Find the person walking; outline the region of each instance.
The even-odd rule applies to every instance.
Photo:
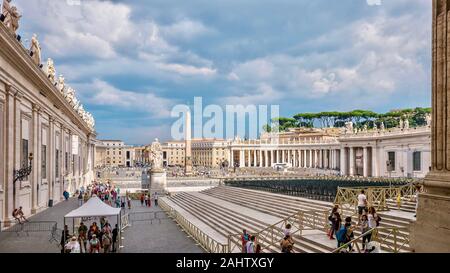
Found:
[[[90,248],[90,253],[99,253],[100,249],[100,242],[97,238],[97,235],[93,233],[92,238],[89,242]]]
[[[250,237],[251,237],[244,228],[243,233],[241,236],[242,248],[242,253],[246,253],[246,245],[249,240],[250,242]]]
[[[65,199],[65,201],[69,201],[68,200],[70,196],[69,192],[68,192],[65,190],[64,189],[63,195]]]
[[[63,230],[60,243],[61,249],[61,253],[65,253],[65,247],[66,243],[70,238],[69,230],[68,229],[68,225],[65,225]]]
[[[89,199],[89,194],[90,193],[86,192],[85,191],[84,195],[83,199],[85,200],[83,200],[85,204]]]
[[[369,243],[372,240],[374,235],[376,235],[376,230],[374,230],[378,227],[381,220],[381,217],[378,216],[374,207],[369,207],[368,213],[367,216],[368,222],[368,226],[369,230],[373,230],[367,236],[368,239],[367,240]]]
[[[147,206],[148,199],[147,201],[146,196],[146,194],[145,196],[143,192],[140,197],[141,206],[144,206],[144,200],[145,202],[145,206]]]
[[[361,192],[358,196],[358,216],[359,214],[358,223],[360,220],[364,210],[366,209],[367,205],[367,198],[364,190],[361,190]]]
[[[283,231],[284,235],[286,236],[290,235],[288,236],[291,236],[291,228],[292,228],[291,224],[287,224],[285,227],[285,229]]]
[[[281,253],[292,253],[293,249],[294,242],[293,241],[291,235],[286,235],[282,240],[280,244],[281,248]]]
[[[86,224],[85,226],[83,222],[81,222],[79,227],[78,229],[79,239],[81,243],[82,244],[83,244],[84,249],[86,249],[87,237],[87,232],[88,230]]]
[[[158,205],[158,194],[156,191],[154,194],[154,202],[156,208]]]
[[[338,211],[336,211],[333,215],[332,220],[334,232],[334,234],[338,234],[337,233],[341,227],[342,220],[340,215]],[[330,239],[335,239],[331,237],[330,237]]]
[[[64,253],[81,253],[81,248],[76,236],[73,236],[69,242],[64,246]]]
[[[125,198],[127,198],[128,209],[131,210],[131,197],[129,195]]]
[[[113,252],[117,252],[117,244],[118,228],[118,224],[116,224],[115,227],[112,232],[112,250]]]
[[[104,253],[109,253],[111,248],[112,240],[110,233],[108,229],[105,229],[104,233],[102,237],[102,244]]]
[[[255,245],[254,243],[256,238],[254,237],[256,236],[251,236],[250,239],[251,240],[246,243],[246,253],[255,253]]]
[[[328,232],[328,238],[329,236],[330,240],[334,240],[335,238],[333,236],[335,233],[335,223],[334,223],[336,219],[335,217],[335,213],[338,212],[339,206],[337,205],[335,205],[332,210],[328,218],[330,226],[330,228]]]
[[[81,206],[83,205],[83,193],[81,190],[78,195],[78,205]]]
[[[364,235],[364,234],[368,232],[369,231],[368,218],[366,214],[362,215],[360,223],[360,229],[362,236],[363,234],[362,243],[362,249],[365,250],[366,248],[366,243],[369,243],[370,241],[370,234],[368,234]]]

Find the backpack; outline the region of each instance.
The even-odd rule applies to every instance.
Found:
[[[110,245],[111,243],[110,237],[108,236],[103,236],[103,240],[102,240],[104,245]]]
[[[376,226],[378,227],[379,226],[382,219],[379,215],[377,215],[376,222]]]
[[[338,242],[345,242],[346,240],[347,230],[345,226],[342,226],[336,234],[336,239],[337,237]]]

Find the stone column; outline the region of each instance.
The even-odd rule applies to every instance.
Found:
[[[231,149],[230,153],[231,157],[230,155],[230,162],[229,160],[230,164],[230,167],[234,167],[234,151],[235,150]]]
[[[5,209],[3,213],[3,220],[6,221],[12,220],[12,213],[14,208],[13,191],[13,172],[15,168],[14,163],[14,153],[15,141],[14,137],[15,125],[15,116],[14,105],[16,90],[14,90],[12,86],[6,83],[6,93],[5,114],[6,120],[5,125],[5,143],[6,143],[5,147],[6,159],[5,174],[6,180],[4,192],[5,204]]]
[[[297,166],[297,157],[296,150],[292,150],[292,159],[293,167],[296,168]]]
[[[265,158],[264,157],[265,163],[265,167],[267,168],[269,164],[268,157],[268,150],[264,150],[264,154]]]
[[[420,194],[417,215],[417,220],[411,230],[411,245],[416,252],[450,252],[450,218],[449,214],[450,208],[450,124],[449,120],[450,112],[450,107],[449,103],[450,95],[450,70],[448,66],[450,59],[448,54],[450,47],[448,36],[450,29],[449,21],[450,3],[446,0],[433,0],[432,56],[432,107],[433,111],[432,118],[432,170],[427,176],[424,183],[425,193]]]
[[[303,150],[303,167],[306,168],[307,168],[307,150]]]
[[[48,155],[49,153],[48,160],[49,158],[48,165],[48,195],[49,199],[53,200],[53,192],[55,181],[54,175],[55,175],[54,171],[55,155],[55,148],[54,150],[55,144],[55,120],[53,117],[49,117],[49,132],[50,140],[48,150]]]
[[[364,177],[368,177],[369,175],[369,164],[368,147],[363,147],[363,175]]]
[[[376,146],[373,146],[372,149],[372,176],[374,177],[378,177],[380,172],[379,173],[378,165],[379,163],[378,150]]]
[[[346,148],[341,148],[340,153],[340,174],[344,176],[347,175],[347,167],[346,152]]]
[[[38,209],[38,196],[37,198],[39,188],[38,186],[39,180],[38,171],[39,167],[36,163],[38,162],[37,158],[39,153],[40,144],[39,129],[39,123],[40,107],[33,103],[32,108],[32,144],[33,158],[34,156],[33,163],[33,167],[31,177],[32,175],[32,199],[31,210],[32,214],[36,213]]]
[[[258,150],[259,154],[259,162],[258,167],[264,167],[263,158],[263,152],[260,148],[260,150]]]
[[[240,163],[239,161],[240,168],[243,168],[245,165],[245,161],[244,163],[245,159],[244,152],[242,149],[239,151],[240,155],[240,161],[239,159]]]
[[[248,166],[246,166],[250,168],[251,166],[251,150],[247,150],[247,154],[248,158],[247,156],[247,162]]]
[[[311,148],[309,151],[309,168],[313,168],[313,151]]]
[[[355,166],[355,161],[354,152],[355,148],[354,147],[350,147],[349,154],[349,174],[350,176],[354,176]]]

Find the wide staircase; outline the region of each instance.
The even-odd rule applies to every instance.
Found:
[[[222,206],[202,198],[201,194],[189,193],[179,193],[169,199],[171,201],[203,222],[220,234],[226,239],[229,235],[239,235],[244,228],[251,234],[255,234],[267,228],[267,226],[274,223],[269,223],[243,213],[232,211]],[[298,235],[294,238],[296,242],[293,250],[298,253],[316,253],[329,252],[333,250],[333,248],[325,245],[316,244],[308,239]],[[271,245],[263,252],[280,252],[278,245]],[[268,245],[270,242],[261,241],[260,243]],[[276,240],[278,242],[282,239],[280,235]],[[281,232],[281,228],[277,229]]]
[[[333,206],[332,203],[325,202],[268,193],[259,191],[230,187],[217,187],[201,193],[258,210],[282,218],[287,217],[298,211],[323,210],[330,211]],[[397,215],[390,210],[389,212],[379,212],[382,219],[380,223],[380,235],[388,238],[386,243],[393,245],[393,239],[388,236],[391,231],[389,228],[394,227],[399,228],[400,237],[399,238],[400,244],[404,243],[402,251],[408,252],[412,251],[409,246],[409,242],[401,237],[409,237],[409,227],[412,222],[410,218]],[[352,223],[356,226],[358,217],[355,211],[345,208],[342,212],[342,219],[348,216],[352,216]],[[355,238],[362,234],[359,229],[354,230]],[[382,247],[386,252],[391,250],[389,246]]]
[[[239,235],[245,228],[249,233],[258,235],[258,241],[263,247],[263,252],[280,252],[279,245],[282,235],[282,228],[287,222],[296,227],[296,232],[293,232],[295,244],[294,251],[298,253],[315,253],[332,252],[336,247],[336,242],[327,238],[326,233],[327,227],[327,217],[333,205],[332,203],[270,193],[233,187],[221,186],[198,193],[179,193],[166,199],[171,202],[201,222],[218,234],[218,240],[225,244],[229,244],[226,248],[228,252],[238,252]],[[398,245],[402,246],[398,252],[407,252],[412,251],[409,246],[409,227],[412,219],[390,212],[381,212],[382,221],[378,231],[380,238],[384,238],[381,248],[383,252],[390,252]],[[353,210],[345,209],[342,212],[343,216],[351,216],[355,225],[358,217]],[[357,228],[354,233],[357,238],[361,233]],[[396,234],[392,235],[394,227]]]

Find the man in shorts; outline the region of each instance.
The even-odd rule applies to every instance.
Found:
[[[358,196],[358,209],[359,221],[361,218],[361,216],[365,210],[367,206],[367,198],[364,190],[361,190],[361,192]]]

